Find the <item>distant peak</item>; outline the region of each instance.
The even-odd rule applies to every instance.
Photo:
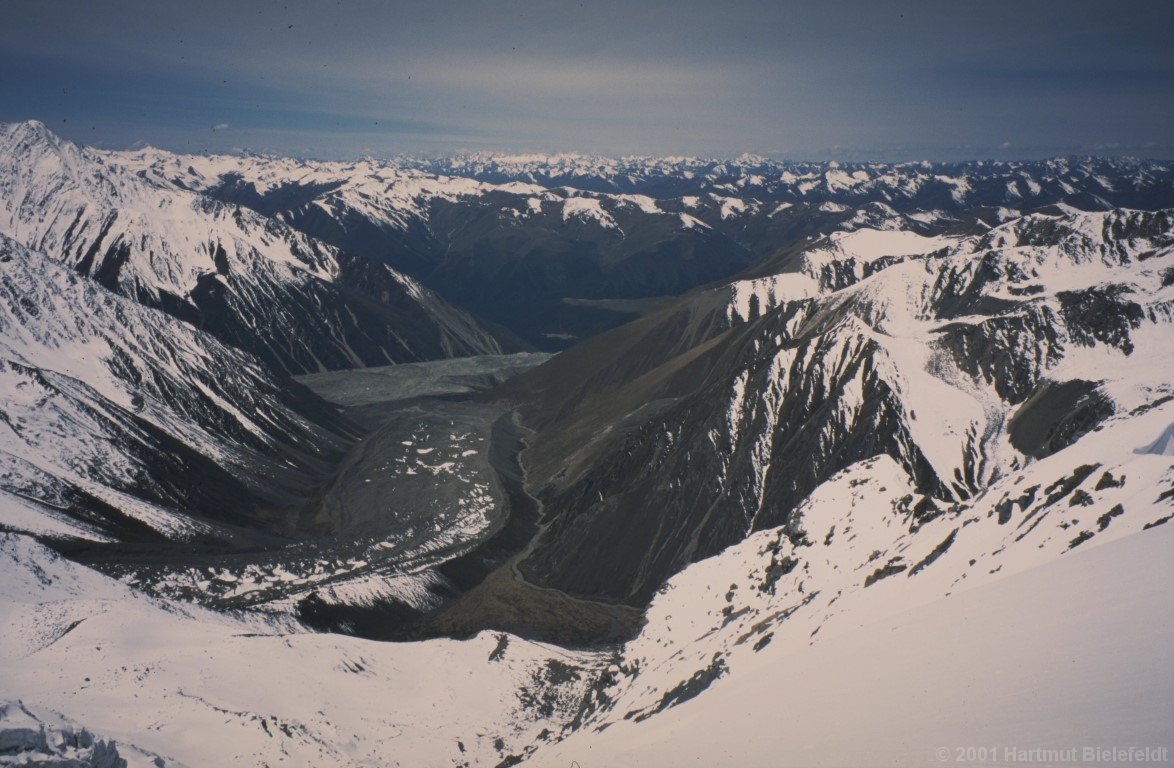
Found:
[[[56,147],[60,145],[61,139],[55,134],[41,121],[33,119],[20,122],[9,123],[3,126],[3,133],[9,141],[36,143],[44,143]]]
[[[16,132],[33,133],[46,136],[53,136],[52,132],[42,121],[34,119],[28,120],[9,123],[7,126],[11,131]]]

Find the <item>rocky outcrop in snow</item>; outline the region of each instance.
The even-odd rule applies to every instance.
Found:
[[[612,376],[592,398],[579,391],[570,405],[546,405],[534,412],[549,526],[521,568],[532,579],[576,594],[642,602],[672,573],[691,561],[710,556],[759,529],[792,524],[796,505],[835,473],[872,456],[888,454],[911,476],[918,490],[950,504],[966,500],[1031,460],[1058,451],[1114,414],[1149,407],[1174,393],[1170,263],[1174,255],[1174,231],[1169,211],[1034,214],[951,244],[908,234],[903,242],[845,249],[865,232],[814,243],[801,259],[804,284],[782,280],[768,293],[758,293],[749,312],[737,286],[729,294],[728,330],[674,358],[647,365],[629,349],[607,362]],[[551,391],[541,367],[529,375],[541,390]],[[677,329],[678,309],[664,311],[659,320]],[[657,326],[650,322],[638,331],[656,339]],[[554,359],[550,371],[572,363]]]
[[[411,279],[377,262],[326,245],[258,212],[159,182],[114,163],[101,153],[60,139],[38,122],[0,126],[0,232],[125,296],[170,314],[262,359],[279,372],[299,373],[504,351],[496,334]]]
[[[121,297],[52,260],[0,235],[0,434],[0,503],[4,527],[66,538],[138,540],[168,539],[245,541],[294,528],[296,509],[356,432],[309,392],[279,379],[261,362],[166,314]]]

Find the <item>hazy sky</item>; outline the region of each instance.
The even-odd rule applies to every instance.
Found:
[[[185,151],[243,148],[325,157],[480,149],[726,155],[748,151],[793,158],[1036,157],[1070,152],[1174,157],[1174,2],[1128,0],[868,2],[480,2],[476,0],[409,2],[165,2],[158,0],[0,0],[0,121],[39,118],[68,138],[112,148],[144,143]]]

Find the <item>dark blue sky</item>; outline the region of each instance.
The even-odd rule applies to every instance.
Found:
[[[189,151],[243,148],[322,157],[477,150],[730,155],[746,151],[793,158],[949,159],[979,157],[1036,157],[1073,153],[1174,157],[1174,2],[1041,2],[673,2],[442,2],[149,2],[145,0],[3,0],[0,29],[0,121],[39,118],[68,138],[112,148],[142,143]]]

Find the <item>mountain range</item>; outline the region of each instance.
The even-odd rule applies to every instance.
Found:
[[[1038,162],[797,164],[750,156],[729,159],[474,155],[345,162],[80,147],[31,122],[0,126],[0,701],[0,750],[82,765],[420,765],[941,764],[942,745],[1160,744],[1173,717],[1168,640],[1174,608],[1169,547],[1174,495],[1174,167],[1157,161],[1068,157]]]
[[[384,263],[421,281],[450,300],[504,326],[541,349],[559,350],[579,339],[625,322],[656,301],[741,272],[801,238],[825,233],[866,216],[912,215],[909,224],[930,231],[967,232],[1049,204],[1064,203],[1092,210],[1120,207],[1157,208],[1167,205],[1172,172],[1168,164],[1127,160],[1067,159],[1030,163],[883,164],[779,163],[749,156],[727,162],[679,158],[629,158],[620,160],[575,156],[468,156],[428,162],[409,158],[328,163],[262,156],[191,156],[146,149],[109,155],[109,160],[153,181],[256,210],[324,242]]]

